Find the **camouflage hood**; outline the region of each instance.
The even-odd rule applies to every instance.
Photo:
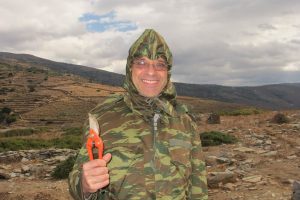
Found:
[[[126,76],[124,86],[125,90],[127,91],[125,95],[125,101],[128,106],[134,111],[138,113],[144,117],[147,121],[152,118],[154,113],[157,112],[171,116],[175,116],[176,114],[174,107],[176,104],[176,93],[175,88],[172,82],[170,81],[172,65],[172,55],[170,50],[168,46],[162,36],[152,29],[146,29],[142,35],[136,40],[129,50],[129,54],[127,59],[126,72]],[[167,62],[168,68],[168,79],[166,87],[163,90],[159,96],[151,98],[141,96],[135,86],[132,80],[131,73],[131,66],[134,59],[143,56],[145,56],[153,60],[160,58],[162,58]]]

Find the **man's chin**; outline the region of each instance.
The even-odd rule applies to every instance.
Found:
[[[146,92],[142,93],[140,92],[139,94],[144,97],[149,98],[154,98],[158,96],[159,96],[160,93],[154,92]]]

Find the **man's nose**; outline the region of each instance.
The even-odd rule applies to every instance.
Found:
[[[156,64],[154,63],[148,63],[148,65],[146,69],[146,72],[149,74],[154,74],[156,70],[155,69],[154,65]]]

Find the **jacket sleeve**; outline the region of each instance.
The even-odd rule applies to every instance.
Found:
[[[192,136],[191,162],[192,171],[189,182],[189,199],[198,200],[207,200],[208,198],[207,178],[206,169],[202,147],[201,143],[200,136],[197,126],[194,122],[191,122],[193,138]]]

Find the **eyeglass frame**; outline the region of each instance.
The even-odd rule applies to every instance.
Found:
[[[138,68],[141,69],[146,69],[146,67],[148,68],[151,64],[155,70],[156,71],[166,71],[168,70],[168,66],[166,62],[165,61],[161,61],[155,62],[154,60],[154,63],[150,64],[150,63],[145,61],[144,59],[141,58],[137,59],[136,59],[131,62]],[[158,67],[161,67],[156,64],[158,64],[162,64],[161,68]],[[139,62],[144,62],[144,64],[140,63],[136,63]]]

